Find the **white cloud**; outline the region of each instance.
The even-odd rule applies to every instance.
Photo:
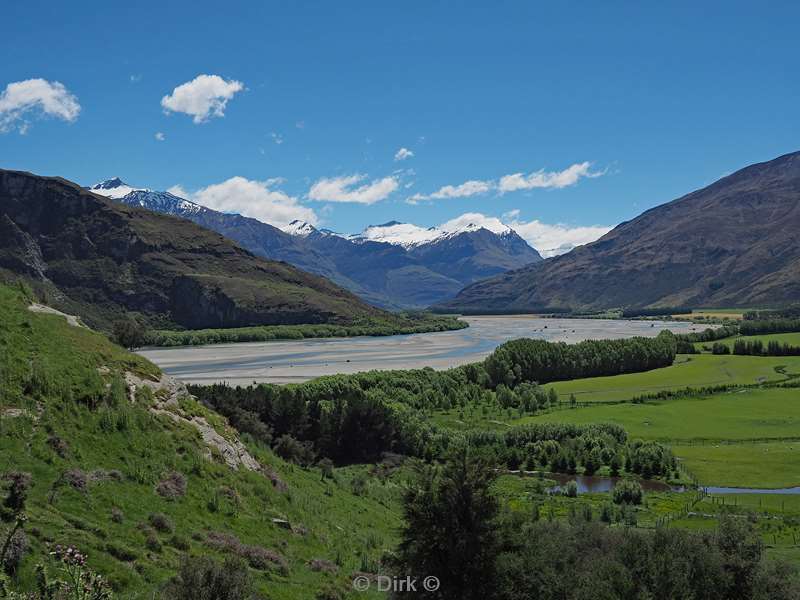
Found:
[[[493,185],[491,181],[470,180],[458,185],[447,185],[430,194],[416,194],[407,199],[407,203],[414,204],[425,200],[444,199],[468,197],[486,193],[493,189]]]
[[[538,220],[526,221],[519,220],[519,211],[511,211],[517,213],[514,219],[506,223],[513,229],[545,258],[563,254],[578,246],[586,244],[598,239],[610,231],[614,227],[597,225],[591,226],[572,226],[564,224],[546,224]]]
[[[57,118],[69,122],[75,122],[80,112],[81,108],[76,97],[67,90],[64,85],[56,81],[50,82],[40,78],[10,83],[0,95],[0,133],[12,130],[16,127],[21,134],[27,133],[30,123],[27,117],[47,116]]]
[[[595,178],[605,174],[601,172],[590,172],[591,163],[587,162],[574,164],[561,171],[549,172],[542,170],[528,174],[518,173],[508,175],[501,177],[498,186],[499,193],[503,193],[521,190],[540,189],[546,189],[550,188],[559,189],[574,185],[583,177]]]
[[[206,121],[211,117],[223,117],[227,103],[237,93],[244,89],[243,83],[235,80],[228,81],[217,75],[207,75],[203,74],[198,76],[193,80],[177,86],[172,93],[163,97],[161,101],[162,106],[166,112],[180,112],[192,116],[195,123],[201,123]]]
[[[154,136],[157,141],[164,141],[165,139],[165,134],[162,132],[156,132]]]
[[[311,200],[334,202],[347,202],[365,204],[369,205],[385,199],[398,188],[398,181],[396,177],[387,177],[358,185],[366,179],[365,175],[355,174],[355,175],[330,178],[323,178],[314,183],[309,190],[308,196]]]
[[[275,132],[271,132],[271,134],[270,135],[273,141],[276,145],[281,145],[283,142],[283,136]]]
[[[469,227],[483,228],[496,233],[503,233],[508,231],[509,227],[496,217],[491,217],[478,213],[465,213],[442,224],[438,228],[447,232],[459,231]]]
[[[574,185],[582,178],[595,178],[605,174],[605,171],[591,172],[591,162],[575,163],[562,171],[548,172],[541,170],[528,174],[518,173],[502,176],[499,181],[487,180],[470,180],[458,185],[447,185],[430,194],[415,194],[407,199],[408,203],[415,204],[421,201],[428,200],[468,197],[494,191],[502,194],[515,191],[524,190],[553,188],[558,189]]]
[[[394,161],[402,161],[414,157],[414,152],[402,146],[394,155]]]
[[[283,180],[273,179],[262,181],[250,180],[240,176],[235,176],[223,182],[203,188],[191,193],[179,186],[172,187],[169,191],[177,196],[189,199],[209,208],[223,212],[236,213],[253,218],[280,228],[297,219],[316,225],[319,221],[313,210],[300,204],[297,199],[279,190],[272,189],[273,185],[277,185]]]

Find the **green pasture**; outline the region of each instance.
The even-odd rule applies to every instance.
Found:
[[[785,380],[790,374],[800,374],[800,357],[763,357],[720,355],[679,355],[673,365],[645,372],[603,377],[579,379],[548,384],[544,388],[555,388],[561,401],[567,401],[572,394],[580,402],[605,402],[627,400],[640,395],[693,387],[728,385],[744,385]]]
[[[741,440],[757,438],[800,438],[800,389],[767,388],[763,389],[744,389],[707,397],[685,398],[660,401],[650,401],[641,404],[625,403],[561,410],[515,420],[512,424],[547,421],[582,424],[600,422],[610,422],[619,424],[627,430],[630,436],[664,441],[691,440]]]

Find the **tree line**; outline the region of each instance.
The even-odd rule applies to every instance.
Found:
[[[534,381],[541,384],[556,381],[640,372],[672,365],[677,351],[677,342],[673,333],[663,330],[656,338],[638,337],[614,340],[588,340],[575,344],[557,343],[525,338],[509,341],[498,347],[483,363],[492,386],[503,384],[511,388],[517,383]]]
[[[271,447],[284,458],[306,464],[322,456],[337,463],[374,462],[385,452],[396,452],[429,460],[442,456],[455,441],[466,437],[511,469],[523,465],[566,472],[593,472],[605,465],[616,471],[627,469],[648,476],[666,476],[674,466],[671,455],[660,450],[650,455],[651,447],[628,446],[624,430],[616,426],[532,425],[512,429],[502,434],[483,432],[466,434],[437,426],[427,416],[427,411],[474,405],[484,402],[534,411],[551,407],[559,401],[555,390],[540,388],[534,376],[547,381],[575,376],[592,376],[665,366],[673,361],[676,346],[673,334],[664,332],[655,338],[585,342],[571,347],[561,343],[504,344],[484,361],[444,371],[425,369],[401,371],[381,371],[319,378],[305,383],[282,386],[264,384],[238,388],[220,384],[209,386],[190,386],[190,392],[209,407],[228,417],[234,427]],[[510,372],[514,375],[494,385],[500,375]]]
[[[733,354],[740,355],[763,356],[800,356],[800,346],[794,346],[787,343],[781,343],[776,340],[769,340],[766,344],[761,340],[748,341],[744,339],[735,339],[733,346]]]

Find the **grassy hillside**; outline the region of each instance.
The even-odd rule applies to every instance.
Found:
[[[34,565],[43,561],[55,573],[58,567],[48,553],[56,544],[73,544],[88,555],[88,565],[103,574],[122,598],[149,598],[175,571],[183,554],[246,554],[261,594],[275,599],[306,599],[329,587],[348,589],[352,571],[373,570],[384,550],[394,547],[400,522],[397,508],[398,484],[380,477],[364,478],[368,467],[338,469],[324,481],[318,468],[301,469],[283,462],[266,449],[246,440],[246,451],[259,463],[259,470],[228,466],[220,450],[206,444],[194,424],[202,418],[225,440],[236,443],[237,435],[222,418],[166,387],[147,394],[142,386],[131,403],[120,375],[127,372],[151,381],[161,376],[155,366],[110,344],[102,335],[69,324],[62,316],[31,313],[27,308],[29,301],[21,291],[0,286],[0,473],[25,472],[32,476],[25,510],[29,519],[24,529],[29,548],[13,581],[24,588],[34,585]],[[0,521],[2,540],[12,523]]]

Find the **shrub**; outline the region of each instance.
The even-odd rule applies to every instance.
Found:
[[[288,561],[278,552],[259,546],[244,545],[235,535],[225,532],[210,532],[207,537],[207,544],[211,547],[220,551],[234,554],[246,560],[254,569],[267,570],[271,568],[276,568],[283,574],[288,574]]]
[[[307,465],[313,463],[314,458],[314,454],[310,444],[301,442],[290,435],[286,434],[278,438],[274,447],[274,452],[283,459],[301,465]]]
[[[167,515],[160,513],[154,513],[149,515],[148,519],[153,528],[158,531],[164,533],[172,533],[174,529],[174,525]]]
[[[7,542],[7,546],[5,550],[2,567],[8,574],[13,575],[17,570],[29,548],[29,544],[28,539],[25,533],[22,529],[18,529]],[[0,539],[6,544],[6,538],[4,534]]]
[[[160,552],[162,547],[160,542],[154,531],[151,530],[147,533],[145,541],[145,547],[149,550],[153,552]]]
[[[636,481],[629,479],[618,481],[613,490],[612,496],[614,504],[637,505],[642,504],[643,492],[641,485]]]
[[[572,498],[576,498],[578,494],[578,488],[577,483],[573,480],[569,480],[563,489],[563,495]]]
[[[139,557],[135,552],[123,546],[111,543],[107,543],[105,547],[106,552],[118,560],[125,562],[133,562]]]
[[[238,558],[228,557],[223,564],[209,557],[191,557],[185,556],[182,561],[177,575],[169,581],[165,588],[164,596],[174,600],[247,600],[254,597],[253,585],[249,571],[245,562]]]
[[[190,546],[189,541],[184,537],[176,534],[171,537],[168,544],[177,549],[185,552],[189,550]]]
[[[69,446],[67,442],[58,436],[53,434],[48,437],[47,442],[48,446],[61,458],[66,458],[69,450]]]
[[[28,492],[32,483],[32,477],[30,473],[24,472],[12,471],[4,475],[3,479],[9,482],[8,494],[4,502],[5,507],[14,513],[20,512],[24,510]]]
[[[186,492],[187,485],[186,478],[182,473],[176,471],[172,471],[156,485],[156,492],[161,496],[169,500],[175,500],[184,496]]]

